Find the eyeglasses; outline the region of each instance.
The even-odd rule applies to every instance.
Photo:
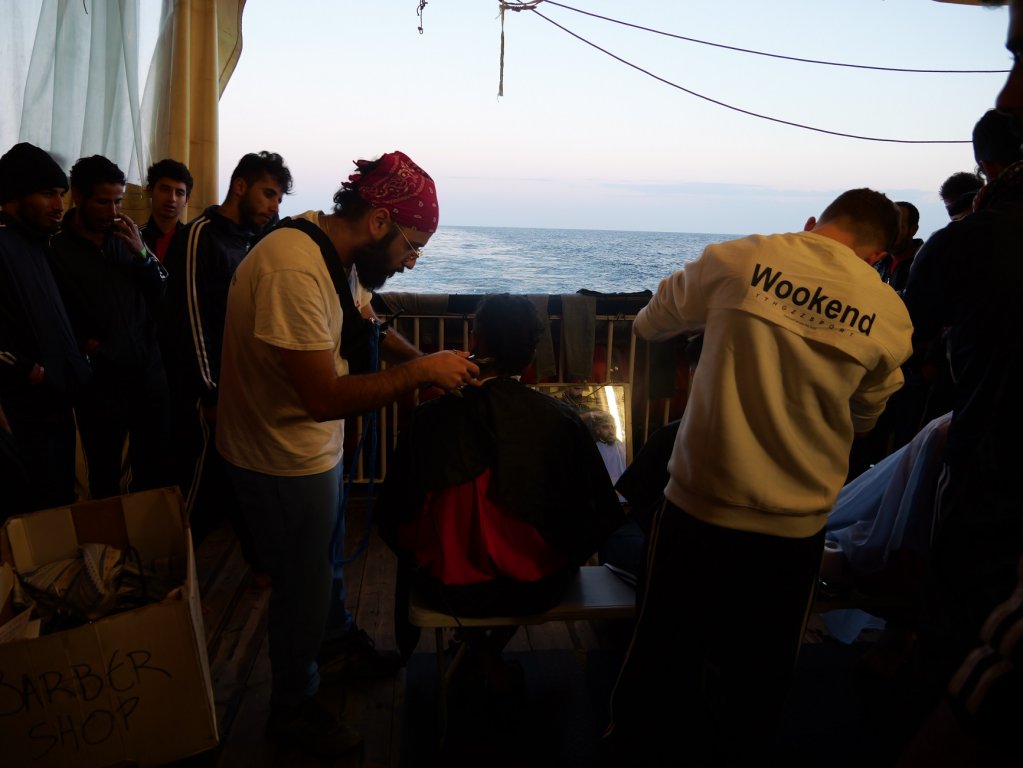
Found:
[[[425,248],[420,248],[413,245],[409,240],[402,230],[396,223],[392,222],[393,225],[405,241],[412,255],[406,257],[403,261],[407,262],[417,260],[422,257],[423,252]]]

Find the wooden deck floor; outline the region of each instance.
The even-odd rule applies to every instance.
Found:
[[[406,671],[401,669],[392,679],[355,683],[343,690],[325,687],[320,693],[325,703],[338,709],[365,737],[362,750],[332,762],[280,750],[265,738],[263,730],[269,709],[270,675],[266,629],[270,590],[257,585],[229,528],[213,532],[201,545],[197,555],[207,641],[221,740],[220,748],[175,764],[176,768],[260,768],[264,766],[364,766],[374,768],[399,768],[405,703]],[[375,534],[364,554],[344,570],[349,607],[358,624],[374,638],[379,649],[395,649],[393,618],[394,556]],[[621,646],[627,629],[623,622],[572,622],[522,628],[508,646],[508,651],[547,650],[574,650],[584,659],[586,651]],[[366,499],[356,490],[349,506],[347,525],[349,546],[353,548],[361,540],[366,524]],[[428,654],[432,663],[435,646],[432,633],[424,632],[415,654]]]
[[[337,708],[365,737],[362,750],[332,762],[278,749],[263,736],[269,707],[270,675],[266,632],[269,589],[258,587],[230,530],[225,528],[209,536],[197,554],[205,623],[221,741],[217,749],[175,764],[175,768],[262,768],[266,766],[317,766],[401,768],[402,727],[407,720],[406,669],[387,680],[354,683],[345,689],[325,688],[320,693],[327,705]],[[846,646],[826,638],[821,644],[819,619],[801,655],[777,748],[789,767],[891,765],[901,738],[902,703],[885,680],[864,679],[857,664],[870,642]],[[350,611],[381,649],[395,649],[392,609],[395,558],[374,534],[365,553],[345,569]],[[509,652],[561,650],[583,668],[591,658],[618,658],[629,638],[629,621],[554,623],[520,629],[508,648]],[[349,507],[347,524],[350,548],[360,541],[366,526],[366,500],[356,492]],[[413,659],[421,681],[433,663],[434,637],[425,631]],[[414,743],[408,748],[418,759],[404,761],[406,765],[433,765],[434,743]],[[846,743],[851,732],[861,734],[840,760],[832,748],[836,740]],[[417,707],[431,707],[434,700],[415,687]],[[416,711],[416,718],[435,717],[435,712]],[[575,692],[576,698],[594,695],[588,689]],[[589,729],[584,745],[588,750],[593,739]]]

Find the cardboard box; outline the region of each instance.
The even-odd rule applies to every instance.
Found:
[[[78,543],[99,542],[122,548],[129,543],[137,549],[143,563],[169,558],[183,565],[183,580],[167,599],[62,632],[0,644],[0,763],[4,768],[99,767],[125,762],[154,767],[207,750],[219,743],[193,551],[180,493],[174,487],[28,514],[7,520],[0,535],[0,559],[19,573],[77,554]],[[10,605],[8,596],[0,595],[0,609]]]

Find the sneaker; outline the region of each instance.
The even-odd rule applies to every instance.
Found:
[[[354,627],[338,638],[324,643],[319,654],[319,667],[321,682],[327,684],[337,684],[355,680],[377,679],[393,675],[404,664],[400,654],[395,651],[377,651],[374,642],[364,630]]]
[[[310,697],[301,704],[290,708],[272,709],[266,728],[267,737],[274,742],[303,751],[316,756],[329,758],[342,755],[361,745],[362,737],[358,731],[338,718],[314,698]]]

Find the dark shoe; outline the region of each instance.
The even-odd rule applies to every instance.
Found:
[[[291,747],[317,756],[330,758],[342,755],[361,745],[362,737],[358,731],[338,718],[315,699],[309,698],[301,704],[292,708],[272,710],[267,722],[266,733],[269,739],[284,746]]]
[[[321,682],[330,685],[356,680],[376,679],[394,675],[403,664],[401,656],[395,651],[377,651],[374,642],[364,630],[354,627],[339,638],[325,642],[321,648],[319,659],[319,667]]]

